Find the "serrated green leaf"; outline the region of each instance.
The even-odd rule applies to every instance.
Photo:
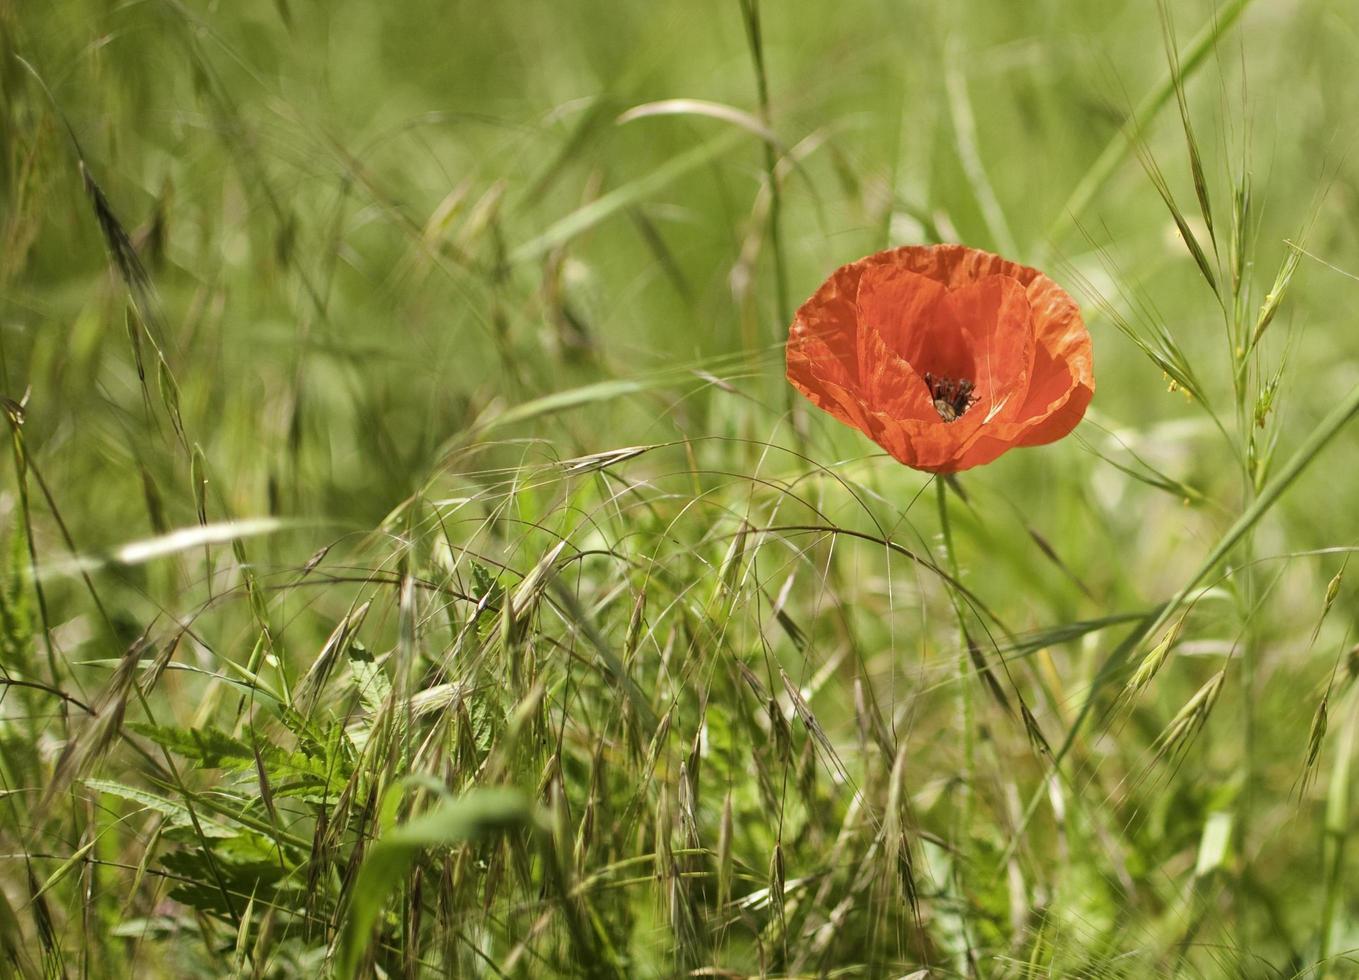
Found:
[[[172,826],[189,827],[193,824],[188,809],[184,804],[160,796],[154,793],[113,781],[94,778],[87,778],[82,781],[87,788],[132,802],[166,816]],[[198,822],[205,837],[221,839],[236,837],[241,831],[199,816]]]
[[[254,755],[249,745],[218,730],[209,728],[183,728],[133,723],[127,723],[125,729],[140,735],[187,759],[191,759],[206,768],[236,771],[251,768],[254,764]]]
[[[375,714],[381,711],[391,694],[391,684],[382,667],[375,660],[372,654],[361,644],[355,641],[348,652],[348,661],[352,677],[364,705],[370,713]]]

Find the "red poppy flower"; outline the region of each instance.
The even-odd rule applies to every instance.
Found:
[[[1083,416],[1094,390],[1091,342],[1074,299],[1042,273],[977,249],[949,245],[909,246],[876,253],[837,269],[796,313],[786,348],[788,380],[818,407],[866,434],[903,464],[935,473],[953,473],[991,461],[1012,447],[1041,445],[1066,436]]]

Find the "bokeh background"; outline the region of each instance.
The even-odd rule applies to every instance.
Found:
[[[766,4],[736,0],[651,3],[0,0],[0,389],[15,437],[1,481],[0,713],[0,952],[20,975],[382,975],[1347,976],[1356,945],[1350,763],[1356,723],[1353,582],[1342,573],[1358,532],[1355,429],[1317,429],[1359,386],[1358,7],[1323,0]],[[1061,444],[1013,452],[941,489],[788,393],[781,358],[790,312],[838,265],[884,247],[955,240],[1040,266],[1081,301],[1094,340],[1098,389],[1087,420]],[[1242,513],[1249,526],[1209,568],[1204,563]],[[1205,253],[1214,288],[1186,247],[1185,229]],[[1191,605],[1160,606],[1198,578]],[[1278,308],[1250,349],[1263,304]]]

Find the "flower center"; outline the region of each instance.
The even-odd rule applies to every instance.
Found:
[[[923,377],[932,398],[934,407],[945,424],[959,419],[977,400],[973,382],[969,380],[937,377],[927,371]]]

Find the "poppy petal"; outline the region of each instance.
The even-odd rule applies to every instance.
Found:
[[[858,387],[857,378],[846,370],[842,362],[820,338],[803,337],[800,344],[790,342],[787,348],[787,376],[791,384],[815,405],[841,421],[868,434],[872,426],[870,414],[859,397],[854,394]]]
[[[865,333],[877,333],[890,348],[922,374],[927,371],[941,377],[962,378],[971,375],[972,361],[966,337],[950,314],[947,287],[907,269],[891,266],[879,266],[865,271],[859,283],[856,308],[861,349],[861,365],[864,355],[862,340]]]
[[[860,384],[867,404],[876,410],[898,419],[937,422],[938,418],[929,390],[916,368],[897,353],[879,332],[860,330],[859,341]]]
[[[967,378],[975,384],[978,403],[969,412],[981,412],[986,420],[1008,421],[1019,416],[1027,397],[1034,356],[1034,339],[1028,299],[1023,286],[1011,276],[994,275],[950,291],[946,300],[952,319],[964,336],[972,352],[973,367]]]

